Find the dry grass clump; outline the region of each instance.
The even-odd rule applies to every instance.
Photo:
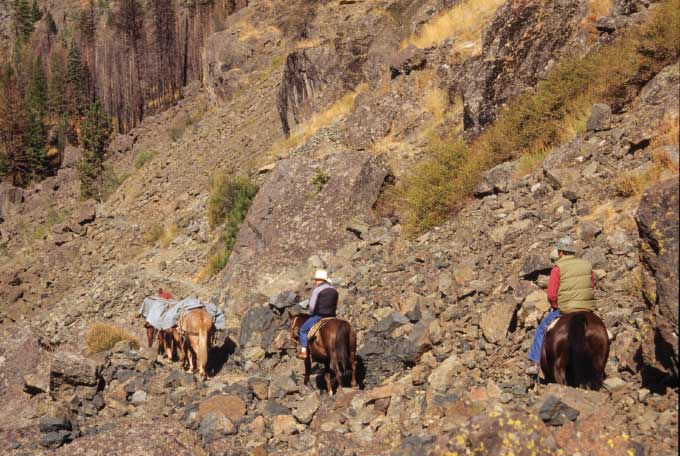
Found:
[[[680,141],[680,127],[679,120],[680,122],[679,111],[667,113],[665,115],[655,130],[655,134],[651,142],[651,147],[660,147],[668,145],[678,145]]]
[[[611,10],[613,1],[611,0],[589,0],[589,9],[588,13],[593,16],[597,18],[609,15]]]
[[[449,103],[448,92],[440,87],[435,86],[426,91],[423,100],[423,105],[427,111],[431,112],[437,124],[443,122]]]
[[[455,137],[462,132],[463,128],[462,116],[463,112],[463,103],[462,98],[459,94],[452,100],[450,100],[448,91],[445,86],[433,70],[425,70],[417,73],[414,79],[414,86],[417,92],[424,94],[420,99],[420,108],[425,112],[430,114],[433,117],[420,128],[419,137],[426,140],[434,136],[434,132],[441,126],[445,126],[446,130],[451,137]]]
[[[163,226],[159,224],[154,224],[147,230],[143,237],[146,243],[153,244],[160,239],[164,232]]]
[[[653,154],[651,166],[644,171],[640,172],[631,171],[624,173],[614,181],[614,188],[617,195],[623,197],[641,197],[646,189],[670,175],[679,175],[678,165],[672,162],[666,153],[662,151],[658,151]]]
[[[270,25],[263,27],[259,24],[251,24],[250,19],[252,18],[252,14],[241,20],[238,24],[239,40],[242,41],[247,41],[252,39],[256,40],[262,38],[266,34],[278,34],[279,30],[275,26]]]
[[[600,48],[581,58],[568,58],[554,67],[547,79],[539,83],[533,91],[526,93],[507,103],[495,122],[474,142],[468,145],[456,142],[442,146],[439,139],[431,144],[429,158],[419,165],[402,183],[399,193],[409,232],[415,234],[442,222],[449,214],[462,206],[485,171],[501,162],[526,155],[535,155],[525,160],[530,164],[537,161],[543,151],[569,140],[580,127],[595,102],[615,103],[625,97],[626,87],[630,81],[646,81],[663,67],[677,60],[680,55],[680,9],[676,8],[675,0],[665,0],[655,7],[646,23],[633,27],[612,44]]]
[[[289,149],[294,148],[308,141],[317,131],[333,122],[352,111],[356,97],[368,88],[368,84],[360,84],[356,89],[347,93],[322,112],[316,113],[307,121],[299,125],[293,130],[288,138],[277,142],[272,146],[271,153],[274,156],[278,155]]]
[[[167,248],[171,243],[177,236],[179,229],[177,225],[173,223],[165,228],[162,234],[159,239],[161,248]]]
[[[625,275],[623,279],[623,291],[628,295],[635,298],[642,298],[643,296],[644,284],[643,280],[642,271],[640,267],[634,269]]]
[[[609,14],[611,10],[613,1],[611,0],[589,0],[588,13],[584,18],[581,23],[582,28],[589,32],[591,43],[598,39],[599,32],[596,27],[598,19]]]
[[[323,41],[319,38],[304,38],[306,39],[301,39],[295,42],[295,45],[296,49],[304,49],[313,48],[319,46],[322,42]]]
[[[482,32],[485,26],[492,18],[496,10],[504,1],[500,0],[465,0],[438,15],[422,26],[418,33],[402,42],[402,48],[412,44],[421,49],[438,45],[449,38],[455,38],[454,51],[464,56],[477,55],[481,50]]]
[[[547,155],[548,155],[549,149],[545,148],[540,148],[536,150],[525,154],[520,157],[517,169],[517,176],[523,176],[529,174],[533,171],[539,168],[543,163]]]
[[[110,324],[100,323],[94,323],[88,330],[85,337],[87,346],[90,352],[96,353],[111,349],[115,344],[121,341],[126,340],[130,341],[134,349],[135,348],[139,348],[140,344],[137,338],[125,330]]]
[[[145,242],[151,245],[155,244],[158,241],[160,241],[160,246],[164,248],[168,247],[178,234],[179,230],[178,226],[174,223],[166,227],[159,224],[152,225],[143,236]]]

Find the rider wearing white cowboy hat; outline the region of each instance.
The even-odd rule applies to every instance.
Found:
[[[300,329],[300,351],[297,356],[302,359],[306,359],[308,342],[307,335],[312,326],[321,319],[328,317],[335,317],[336,313],[338,298],[338,292],[331,284],[326,270],[317,270],[313,278],[315,287],[309,302],[309,310],[312,316],[303,323]]]

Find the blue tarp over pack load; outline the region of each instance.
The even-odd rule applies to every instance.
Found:
[[[140,313],[150,325],[157,329],[166,330],[176,326],[181,312],[185,313],[193,309],[204,307],[212,317],[215,328],[219,330],[226,329],[226,323],[223,312],[218,307],[211,303],[203,303],[195,298],[186,298],[180,301],[173,300],[169,300],[154,296],[145,298],[140,309]]]

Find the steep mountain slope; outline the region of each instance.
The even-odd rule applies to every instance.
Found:
[[[179,103],[113,140],[109,163],[120,183],[105,203],[80,202],[75,148],[67,148],[60,173],[24,190],[0,184],[0,328],[1,398],[3,451],[49,453],[62,443],[57,424],[51,433],[38,430],[38,419],[67,417],[79,429],[57,454],[279,454],[438,454],[483,448],[488,454],[675,454],[677,450],[677,379],[659,336],[671,345],[672,295],[665,283],[648,284],[658,269],[644,245],[659,246],[643,202],[664,200],[677,215],[677,137],[679,76],[677,63],[664,69],[639,92],[633,83],[624,107],[594,108],[592,119],[569,143],[550,151],[541,166],[530,168],[523,159],[495,167],[460,213],[443,225],[414,239],[406,238],[398,213],[390,210],[385,190],[421,160],[433,135],[453,132],[472,139],[495,118],[500,106],[536,84],[563,55],[580,55],[609,42],[630,25],[648,17],[644,2],[615,1],[610,10],[589,1],[532,2],[366,1],[251,1],[226,19],[224,29],[207,38],[202,61],[203,83],[186,86]],[[533,329],[547,304],[544,290],[552,242],[566,233],[577,239],[580,251],[594,263],[598,277],[598,309],[613,335],[606,391],[595,393],[531,384],[521,372]],[[212,355],[220,369],[204,383],[156,357],[153,351],[120,344],[111,352],[89,355],[81,341],[93,322],[106,320],[142,336],[141,322],[134,318],[141,300],[158,287],[220,303],[230,326]],[[286,329],[297,302],[269,298],[287,290],[306,298],[311,271],[325,265],[341,292],[340,312],[357,327],[365,388],[329,398],[301,385],[301,368]],[[215,171],[249,176],[260,186],[225,270],[209,278],[203,272],[210,255],[224,248],[219,231],[208,226],[209,179]],[[582,413],[576,421],[554,429],[536,420],[537,410],[551,393]],[[435,33],[447,14],[468,8],[478,31],[471,35],[456,26]],[[677,234],[677,217],[671,217],[663,238]],[[414,48],[429,27],[432,31],[424,48]],[[634,217],[647,187],[637,221]]]

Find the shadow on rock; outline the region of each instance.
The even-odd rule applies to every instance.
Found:
[[[220,372],[230,357],[236,350],[236,343],[227,335],[220,345],[213,346],[210,351],[207,369],[208,375],[213,376]]]

